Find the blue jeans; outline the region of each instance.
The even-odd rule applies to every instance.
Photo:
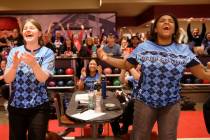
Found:
[[[36,108],[24,109],[15,108],[11,106],[8,106],[9,116],[9,139],[12,140],[45,140],[45,136],[48,129],[49,109],[49,103],[44,103],[44,104],[37,107]]]

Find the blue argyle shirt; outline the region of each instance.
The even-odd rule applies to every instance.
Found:
[[[137,95],[135,94],[137,94],[139,89],[138,88],[138,80],[135,80],[133,76],[129,76],[128,75],[127,80],[132,83],[132,94],[131,94],[133,98],[136,98]]]
[[[130,55],[127,59],[131,64],[141,64],[141,76],[138,84],[139,84],[138,88],[139,88],[137,95],[137,99],[142,101],[152,107],[157,108],[163,107],[172,104],[176,102],[180,99],[180,81],[184,73],[185,67],[191,67],[200,64],[200,61],[196,57],[191,51],[187,45],[173,43],[167,46],[160,46],[150,41],[146,41],[139,45]]]
[[[9,103],[12,106],[18,108],[32,108],[42,104],[49,101],[48,97],[45,83],[42,83],[37,80],[32,70],[28,65],[23,62],[21,62],[18,67],[16,74],[15,80],[11,83],[11,95]],[[40,48],[34,51],[37,62],[38,62],[43,70],[51,75],[53,74],[55,57],[53,52],[51,49],[44,47],[40,47]],[[7,60],[8,60],[7,64],[6,69],[10,68],[13,62],[13,56],[16,51],[19,51],[19,54],[26,52],[31,52],[28,50],[23,46],[19,46],[12,49],[9,54]]]
[[[92,77],[92,76],[89,75],[88,77],[87,75],[84,81],[85,89],[88,90],[94,90],[95,88],[95,84],[93,84],[99,80],[99,75],[97,72],[96,75]]]

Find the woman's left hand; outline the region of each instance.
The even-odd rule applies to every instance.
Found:
[[[31,53],[23,53],[21,57],[21,60],[28,65],[32,67],[37,63],[34,53],[33,52]]]
[[[98,65],[97,68],[99,74],[102,74],[102,66],[100,65]]]

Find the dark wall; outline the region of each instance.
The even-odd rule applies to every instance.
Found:
[[[117,27],[128,26],[138,26],[146,22],[151,20],[156,17],[163,14],[172,14],[176,16],[178,18],[188,18],[192,17],[197,18],[210,18],[210,4],[206,4],[208,5],[161,5],[153,6],[147,9],[141,14],[137,16],[133,17],[117,17]]]

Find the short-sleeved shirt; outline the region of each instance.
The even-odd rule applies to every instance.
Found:
[[[110,47],[109,47],[107,43],[103,48],[104,51],[108,54],[114,56],[121,56],[122,52],[121,53],[120,45],[118,44],[114,44],[114,46]]]
[[[95,81],[96,83],[99,79],[99,75],[97,72],[96,75],[92,77],[93,76],[86,76],[85,80],[84,81],[85,89],[88,90],[94,90],[95,88]]]
[[[200,64],[200,61],[196,57],[191,51],[187,45],[173,43],[167,46],[160,46],[150,41],[146,41],[143,43],[138,45],[138,46],[130,55],[127,60],[129,62],[132,64],[141,64],[141,76],[138,84],[139,84],[138,88],[139,88],[136,98],[155,108],[163,107],[172,104],[176,102],[180,99],[180,81],[183,75],[185,67],[191,67]]]
[[[44,82],[39,82],[36,78],[33,72],[32,68],[23,62],[21,62],[18,67],[14,81],[11,84],[11,96],[9,102],[10,105],[17,108],[32,108],[40,105],[49,101],[46,89],[46,86]],[[52,50],[46,47],[40,47],[40,48],[34,51],[36,59],[39,64],[43,70],[51,75],[53,74],[54,68],[55,58],[54,54]],[[30,53],[30,50],[28,50],[22,45],[23,46],[16,47],[11,50],[7,59],[7,64],[6,69],[10,68],[13,62],[13,56],[16,51],[19,51],[19,54],[27,52]]]
[[[138,80],[135,80],[133,76],[128,76],[126,79],[130,82],[132,83],[132,97],[135,98],[136,98],[137,95],[135,94],[137,93],[139,89],[138,88]]]

